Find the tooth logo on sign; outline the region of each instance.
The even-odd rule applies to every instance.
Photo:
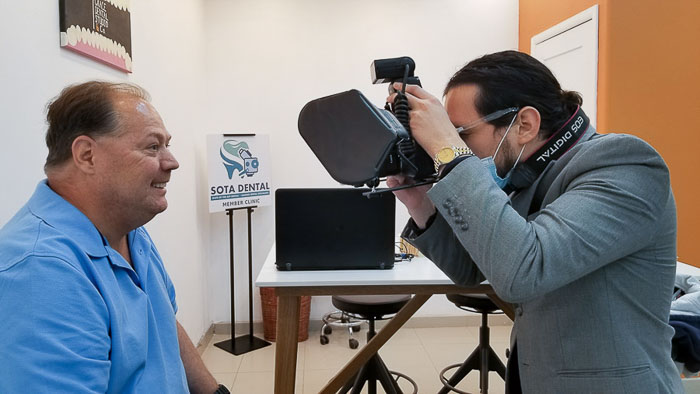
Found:
[[[239,142],[235,140],[225,140],[220,149],[220,155],[223,161],[223,164],[227,171],[228,177],[231,180],[236,172],[242,179],[246,176],[251,177],[258,172],[259,162],[257,157],[253,157],[246,142]]]

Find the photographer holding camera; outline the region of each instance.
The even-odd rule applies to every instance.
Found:
[[[556,78],[542,63],[524,53],[505,51],[474,59],[455,74],[445,88],[445,105],[417,85],[408,85],[405,90],[410,107],[410,125],[414,138],[434,161],[440,180],[433,185],[394,191],[412,216],[402,235],[444,271],[457,284],[469,287],[487,279],[501,298],[516,305],[506,385],[508,393],[676,393],[684,391],[670,354],[673,331],[668,322],[676,262],[676,214],[667,165],[653,148],[634,136],[619,134],[597,134],[580,107],[582,100],[577,93],[562,90]],[[395,187],[413,183],[411,179],[398,175],[387,178],[387,186]]]

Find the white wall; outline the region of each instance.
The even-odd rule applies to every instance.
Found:
[[[479,1],[459,0],[422,1],[416,0],[353,1],[277,0],[207,0],[205,4],[205,48],[207,61],[206,102],[204,129],[211,133],[255,132],[270,135],[271,155],[274,159],[272,177],[273,187],[337,187],[299,135],[296,124],[299,111],[307,101],[356,87],[377,105],[383,106],[387,87],[371,85],[369,67],[373,59],[408,55],[414,58],[424,87],[439,96],[449,77],[467,61],[486,53],[517,48],[518,16],[518,0]],[[226,214],[212,215],[210,231],[209,294],[212,321],[230,321],[228,286],[228,238]],[[237,291],[236,321],[247,321],[247,317],[245,212],[239,212],[235,219]],[[271,206],[258,208],[253,214],[254,278],[274,241],[274,210]],[[442,296],[436,296],[419,311],[418,315],[463,315]],[[331,310],[329,297],[314,297],[312,304],[312,320]],[[401,205],[397,217],[397,234],[408,216]],[[257,289],[254,320],[261,319]]]
[[[197,0],[183,0],[175,2],[164,0],[132,1],[131,14],[134,72],[128,75],[59,47],[58,1],[18,1],[0,0],[0,116],[2,123],[0,130],[0,176],[3,186],[0,192],[0,226],[4,225],[31,195],[38,181],[44,177],[43,166],[47,152],[44,140],[46,103],[68,84],[91,79],[124,80],[135,82],[147,89],[173,137],[172,150],[182,165],[173,175],[168,194],[170,208],[147,225],[164,259],[166,266],[176,286],[179,306],[178,318],[196,342],[212,321],[208,316],[205,267],[206,247],[202,247],[209,224],[205,206],[193,189],[198,177],[194,145],[198,139],[199,125],[203,116],[203,97],[202,2]]]

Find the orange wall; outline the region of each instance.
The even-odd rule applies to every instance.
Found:
[[[530,53],[530,37],[597,3],[599,8],[598,128],[599,132],[624,132],[639,136],[654,146],[668,163],[677,204],[678,222],[678,254],[681,261],[700,267],[700,241],[696,228],[700,228],[700,184],[697,180],[700,176],[700,54],[698,46],[700,39],[700,0],[520,0],[519,49]]]

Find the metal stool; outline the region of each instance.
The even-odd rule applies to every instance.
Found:
[[[355,296],[332,296],[332,302],[335,307],[348,314],[368,321],[369,325],[367,336],[368,341],[376,334],[374,321],[383,319],[385,315],[395,314],[411,299],[411,295],[357,295]],[[339,393],[346,393],[351,390],[353,394],[360,393],[366,382],[369,394],[377,394],[377,381],[379,381],[385,392],[391,394],[402,393],[398,383],[399,378],[403,378],[412,384],[414,389],[413,394],[417,393],[417,384],[406,375],[389,370],[377,353],[370,358],[366,364],[362,366],[356,375],[345,384]],[[398,377],[393,379],[392,374]]]
[[[325,345],[329,343],[328,335],[331,335],[333,330],[332,327],[339,327],[348,330],[350,336],[349,341],[349,347],[352,349],[356,349],[359,345],[359,341],[353,337],[353,333],[360,331],[363,320],[355,318],[342,311],[338,310],[327,314],[322,317],[323,324],[320,335],[320,341],[321,345]]]
[[[502,313],[498,308],[486,295],[480,294],[472,294],[468,295],[456,294],[448,294],[447,298],[461,309],[482,314],[482,322],[479,331],[479,345],[463,363],[450,365],[440,372],[440,379],[444,386],[439,392],[439,394],[445,394],[452,391],[462,394],[470,394],[455,387],[471,370],[476,370],[480,371],[480,385],[481,393],[487,394],[488,390],[488,377],[489,371],[496,371],[505,381],[505,367],[489,344],[489,339],[488,314]],[[446,371],[459,367],[449,380],[444,377]]]

